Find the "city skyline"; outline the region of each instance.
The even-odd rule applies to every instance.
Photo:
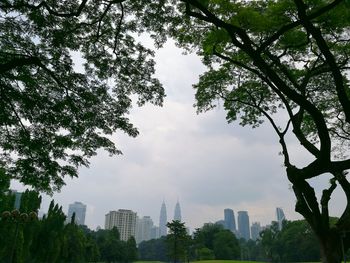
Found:
[[[282,207],[288,219],[301,219],[300,215],[294,211],[295,199],[284,169],[277,136],[268,124],[262,124],[260,128],[241,127],[236,123],[228,124],[225,119],[225,113],[221,104],[212,111],[197,115],[196,110],[193,106],[195,102],[192,84],[196,83],[200,74],[205,70],[197,55],[182,56],[182,52],[170,40],[163,49],[156,50],[156,75],[163,84],[167,94],[163,107],[156,107],[148,104],[140,108],[136,107],[130,110],[129,120],[139,129],[139,136],[135,138],[119,133],[113,135],[113,140],[124,154],[111,157],[102,150],[90,160],[89,168],[83,167],[79,169],[79,178],[66,178],[66,186],[52,196],[44,196],[42,211],[46,211],[52,198],[67,211],[69,203],[75,200],[79,200],[87,205],[86,224],[94,229],[99,225],[103,225],[103,215],[114,207],[127,207],[143,215],[149,215],[158,223],[160,200],[173,200],[167,204],[172,209],[175,205],[177,197],[181,197],[183,221],[188,222],[191,230],[207,222],[215,222],[226,207],[233,207],[235,211],[248,210],[251,218],[264,224],[268,223],[275,213],[275,207]],[[300,167],[312,158],[304,152],[296,141],[287,137],[290,150],[290,158]],[[342,211],[345,197],[337,188],[330,202],[330,215],[339,216]],[[329,176],[325,175],[310,182],[319,196],[322,188],[328,186]],[[10,187],[22,191],[24,187],[13,181]]]

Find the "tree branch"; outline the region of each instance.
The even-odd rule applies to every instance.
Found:
[[[286,32],[302,24],[303,23],[299,20],[286,25],[282,26],[276,33],[271,36],[263,43],[260,46],[257,50],[259,53],[261,52],[269,46]],[[306,17],[310,20],[311,20],[318,17],[323,14],[329,11],[335,7],[343,1],[344,0],[336,0],[331,3],[330,4],[323,7],[311,14]]]
[[[37,65],[40,61],[41,60],[37,57],[30,57],[21,55],[13,54],[15,56],[19,56],[17,57],[16,57],[7,62],[3,63],[0,64],[0,74],[3,74],[8,71],[15,69],[15,68],[30,65]]]
[[[305,3],[301,0],[294,0],[297,8],[299,17],[304,28],[312,35],[316,42],[320,50],[325,58],[328,65],[333,76],[336,89],[339,101],[341,103],[347,122],[350,123],[350,100],[345,90],[345,86],[344,84],[343,77],[338,66],[335,58],[322,35],[320,29],[315,27],[311,22],[309,18],[306,13],[306,7]]]
[[[1,5],[0,8],[14,8],[16,9],[24,7],[34,10],[37,10],[41,8],[45,8],[50,14],[55,16],[68,18],[69,17],[77,17],[80,15],[88,0],[82,0],[77,10],[73,12],[69,13],[61,13],[53,9],[48,5],[46,1],[41,2],[37,5],[32,5],[28,3],[25,1],[18,1],[13,5],[9,3],[8,2]]]

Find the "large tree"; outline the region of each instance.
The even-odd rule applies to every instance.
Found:
[[[60,188],[64,183],[64,177],[68,176],[73,177],[77,176],[77,167],[89,164],[88,158],[96,154],[97,149],[102,148],[113,154],[120,153],[110,136],[113,132],[120,130],[134,137],[139,133],[128,120],[127,115],[132,103],[130,95],[138,94],[137,103],[141,105],[148,101],[161,105],[164,93],[160,83],[153,77],[154,69],[153,52],[134,39],[144,28],[136,26],[137,22],[136,12],[142,12],[145,7],[143,1],[107,0],[90,1],[86,0],[48,1],[5,0],[0,2],[0,162],[1,176],[18,180],[39,190],[50,192]]]
[[[166,226],[169,228],[169,233],[167,236],[168,250],[169,256],[173,261],[175,263],[188,261],[188,250],[189,242],[191,238],[187,233],[186,226],[185,228],[185,223],[183,223],[178,220],[173,220],[172,222],[168,222]]]
[[[180,0],[171,2],[162,10],[170,9],[166,33],[174,37],[179,45],[200,55],[208,68],[195,86],[198,112],[212,109],[221,98],[223,100],[229,122],[239,120],[241,125],[249,125],[257,128],[265,119],[272,125],[281,148],[287,175],[297,200],[295,208],[308,222],[320,241],[323,262],[340,262],[342,254],[342,240],[346,251],[350,246],[350,185],[346,175],[350,165],[349,153],[350,131],[350,91],[349,87],[350,23],[350,2],[343,0],[290,0],[256,1],[204,0]],[[347,200],[343,213],[335,224],[330,224],[329,201],[336,187],[342,188]],[[295,163],[287,139],[291,134],[310,155],[310,162],[304,166]],[[314,178],[327,176],[331,177],[329,186],[323,190],[319,200],[309,180]]]

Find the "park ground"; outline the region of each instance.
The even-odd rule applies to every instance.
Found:
[[[201,261],[190,261],[190,263],[262,263],[264,262],[253,261],[249,261],[231,260],[205,260]],[[134,263],[163,263],[165,262],[157,261],[138,261]],[[307,262],[310,263],[317,263],[315,262]],[[298,262],[301,263],[303,262]]]

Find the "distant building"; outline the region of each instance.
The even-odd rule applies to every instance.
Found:
[[[164,201],[163,202],[161,206],[159,222],[159,237],[168,235],[167,234],[167,225],[166,227],[167,221],[167,214],[166,207]]]
[[[225,229],[227,229],[234,233],[236,232],[236,224],[233,210],[228,208],[226,209],[224,209],[224,215]]]
[[[181,222],[182,219],[181,214],[181,210],[180,206],[179,201],[177,201],[174,212],[174,220],[177,220]]]
[[[158,239],[160,237],[159,234],[159,227],[157,226],[153,226],[151,230],[151,239]]]
[[[74,212],[75,214],[75,223],[78,225],[85,225],[86,206],[83,203],[79,202],[74,202],[74,203],[69,205],[67,220],[67,222],[71,222],[71,219],[73,215]]]
[[[255,241],[256,240],[260,237],[259,235],[262,230],[262,228],[259,222],[254,222],[253,224],[252,222],[251,229],[251,239]]]
[[[152,235],[152,228],[154,227],[152,219],[148,216],[144,216],[143,218],[137,218],[136,225],[136,230],[135,239],[137,244],[141,243],[143,241],[147,241],[153,238]]]
[[[136,225],[136,220],[137,214],[134,212],[130,210],[122,209],[117,210],[119,211],[111,211],[107,214],[105,216],[105,229],[110,230],[114,227],[117,227],[120,234],[120,239],[123,241],[127,241],[131,236],[135,237]]]
[[[277,207],[276,210],[276,214],[278,225],[279,230],[281,230],[283,226],[283,221],[286,220],[285,215],[282,208]]]
[[[19,210],[20,208],[22,193],[23,192],[19,192],[16,190],[9,190],[9,192],[7,193],[14,195],[15,197],[14,205],[14,209]]]
[[[248,212],[246,211],[238,211],[238,232],[240,237],[246,239],[244,240],[249,240],[250,238],[250,228]]]

